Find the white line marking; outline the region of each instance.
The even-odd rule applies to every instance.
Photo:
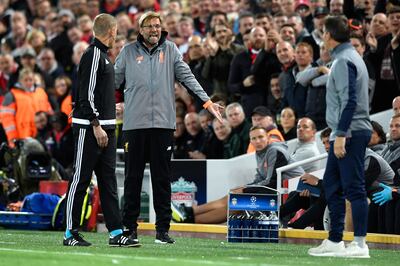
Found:
[[[114,254],[104,254],[81,252],[58,252],[39,250],[20,249],[4,248],[0,248],[0,253],[3,252],[30,253],[34,254],[55,255],[81,256],[94,257],[102,257],[112,259],[124,259],[131,260],[154,261],[159,262],[161,261],[185,263],[197,264],[218,265],[232,265],[231,262],[212,261],[200,259],[199,260],[191,259],[164,258],[160,257],[143,257],[135,255],[130,256]],[[259,264],[254,264],[246,263],[246,266],[258,265]],[[66,249],[70,249],[67,246]]]

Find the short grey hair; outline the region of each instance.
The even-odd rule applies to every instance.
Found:
[[[95,36],[105,37],[110,29],[112,29],[117,26],[117,22],[114,16],[107,14],[104,13],[97,15],[94,20],[93,29],[93,31]]]

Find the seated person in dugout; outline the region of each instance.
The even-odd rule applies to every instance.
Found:
[[[246,186],[241,187],[231,190],[232,193],[265,193],[265,189],[250,186],[265,186],[276,189],[277,185],[277,176],[276,169],[294,162],[289,155],[286,144],[279,142],[269,143],[269,137],[266,129],[260,126],[253,126],[249,131],[250,141],[254,146],[256,150],[257,170],[254,181]],[[212,224],[216,224],[226,222],[227,216],[228,195],[222,198],[199,206],[187,207],[182,204],[179,206],[172,205],[172,217],[175,222]],[[283,179],[287,179],[293,177],[301,176],[304,172],[300,166],[283,173]]]
[[[311,195],[310,191],[306,189],[302,191],[292,191],[284,204],[280,206],[280,215],[281,221],[284,227],[289,227],[297,229],[303,229],[309,226],[314,226],[314,229],[319,230],[323,230],[325,227],[323,218],[326,205],[325,195],[323,190],[322,181],[312,174],[306,173],[300,179],[308,185],[317,187],[320,191],[320,196]],[[372,198],[373,194],[379,188],[393,183],[394,172],[386,161],[381,156],[370,149],[366,148],[364,170],[365,176],[365,182],[366,190],[368,194],[368,198]],[[353,231],[352,219],[350,203],[346,201],[345,231]],[[329,152],[329,136],[331,132],[331,128],[326,128],[321,133],[320,137],[326,151]],[[301,208],[306,211],[297,219],[289,224],[287,224],[289,219],[293,217]]]

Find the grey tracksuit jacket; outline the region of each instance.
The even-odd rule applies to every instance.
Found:
[[[333,50],[331,54],[334,59],[328,79],[327,84],[326,105],[327,103],[326,118],[328,126],[332,129],[331,140],[338,136],[342,136],[351,137],[353,131],[372,131],[372,127],[370,123],[369,116],[368,82],[369,80],[367,68],[363,60],[349,42],[337,45]]]
[[[151,128],[175,129],[175,103],[174,84],[175,80],[179,81],[185,88],[191,90],[205,103],[209,98],[195,78],[187,64],[183,61],[182,56],[174,43],[165,39],[167,33],[162,31],[162,36],[158,45],[150,51],[144,46],[142,36],[138,35],[138,41],[127,44],[121,51],[116,60],[115,67],[115,88],[118,88],[125,79],[124,98],[125,108],[123,122],[123,130],[127,130]]]

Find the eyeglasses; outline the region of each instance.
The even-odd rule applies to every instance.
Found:
[[[156,29],[157,30],[161,29],[161,25],[159,24],[155,24],[157,25],[143,25],[142,28],[152,29]]]

